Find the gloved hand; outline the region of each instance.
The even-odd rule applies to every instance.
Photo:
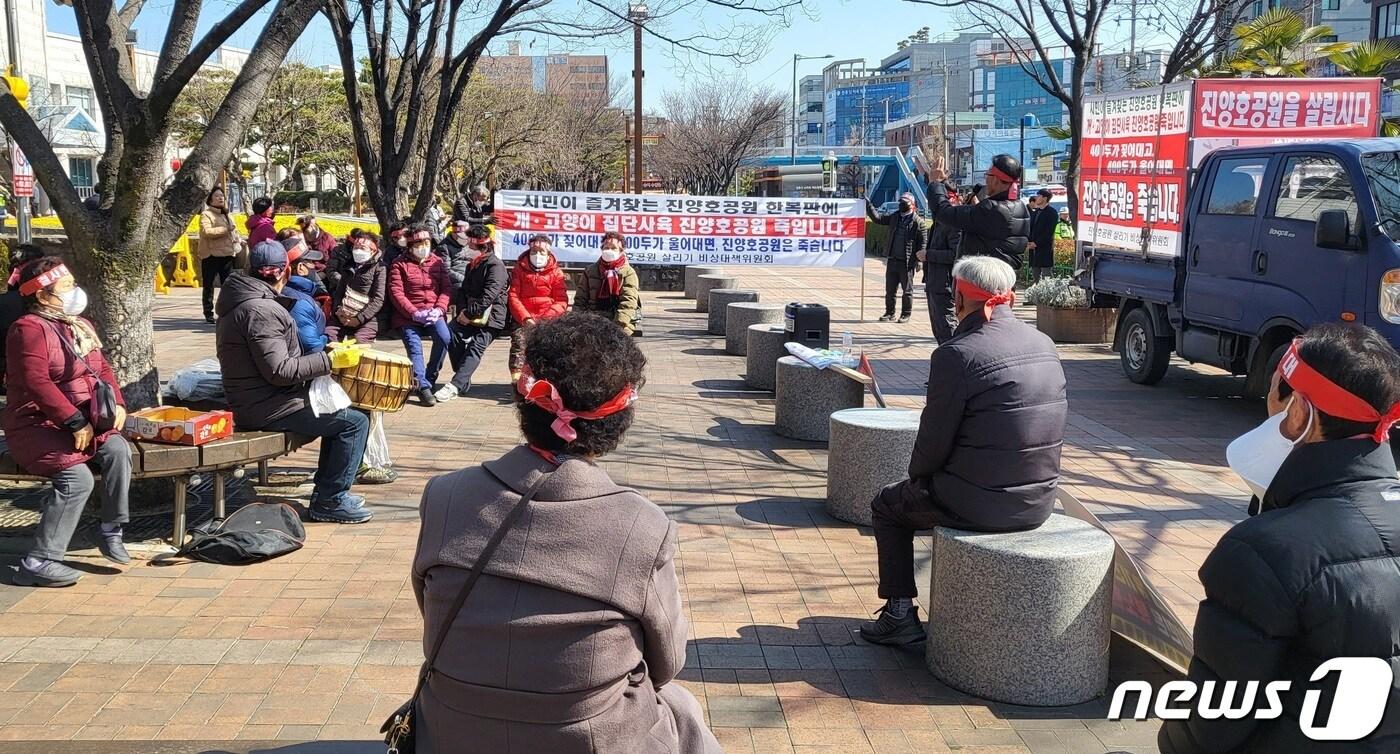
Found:
[[[441,320],[444,315],[443,310],[436,308],[428,310],[428,316],[426,322],[426,324],[432,325]]]
[[[412,318],[415,323],[420,325],[424,325],[428,324],[428,319],[430,312],[429,310],[420,310],[415,312]]]
[[[356,367],[361,360],[362,350],[350,342],[343,342],[332,345],[329,355],[332,368],[337,370]]]

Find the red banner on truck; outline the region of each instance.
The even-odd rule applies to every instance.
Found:
[[[1206,79],[1085,99],[1079,193],[1078,236],[1081,242],[1100,248],[1127,250],[1142,254],[1171,256],[1179,254],[1189,172],[1210,152],[1221,147],[1261,145],[1340,138],[1366,138],[1380,133],[1381,79],[1327,78],[1323,79]]]

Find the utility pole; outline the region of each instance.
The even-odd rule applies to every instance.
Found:
[[[797,76],[797,67],[799,60],[799,55],[795,52],[793,56],[792,73],[792,120],[790,154],[790,165],[796,165],[796,144],[798,132],[798,99]]]
[[[948,96],[949,92],[946,48],[945,47],[941,66],[942,82],[942,113],[940,125],[940,130],[942,138],[942,169],[946,172],[949,166],[949,150],[947,125],[948,115]]]
[[[8,77],[22,78],[17,40],[18,32],[17,12],[14,0],[5,0],[9,66]],[[18,238],[19,243],[29,243],[31,238],[29,197],[22,197],[18,195],[12,167],[12,198],[16,213]],[[15,149],[13,137],[6,136],[11,160],[14,161]],[[32,195],[32,177],[30,183]]]
[[[644,129],[643,116],[643,87],[644,71],[642,61],[642,24],[648,17],[648,6],[644,3],[633,3],[629,5],[628,17],[634,27],[634,103],[633,126],[633,159],[632,192],[638,194],[642,194],[643,174],[642,158]]]
[[[1133,75],[1137,66],[1137,51],[1136,47],[1137,29],[1137,16],[1138,0],[1131,0],[1130,7],[1130,36],[1129,49],[1130,61],[1127,73],[1127,85],[1131,88],[1133,81]],[[1098,79],[1102,79],[1102,75],[1095,77]]]

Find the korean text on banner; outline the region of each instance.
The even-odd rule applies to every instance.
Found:
[[[1253,146],[1312,141],[1334,138],[1367,138],[1377,136],[1380,129],[1381,79],[1339,78],[1312,79],[1206,79],[1195,82],[1191,160],[1196,168],[1210,151],[1225,146]]]
[[[714,197],[671,195],[631,195],[519,191],[499,191],[495,198],[495,216],[502,254],[510,258],[526,251],[529,237],[539,234],[550,236],[555,255],[563,262],[588,263],[598,260],[602,234],[612,230],[624,235],[628,260],[635,264],[795,265],[799,266],[860,267],[864,256],[865,216],[861,201],[848,199],[796,199],[757,197]]]
[[[1187,154],[1190,120],[1191,83],[1085,98],[1082,145],[1079,191],[1078,237],[1095,246],[1158,254],[1175,254],[1180,245],[1188,173]]]

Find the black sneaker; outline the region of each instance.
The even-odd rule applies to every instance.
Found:
[[[216,321],[214,315],[205,315],[205,322],[208,324],[216,324]]]
[[[420,388],[417,393],[418,398],[421,405],[429,407],[436,405],[437,401],[431,388]]]
[[[898,323],[904,324],[910,321],[913,315],[906,313],[899,316]]]
[[[894,320],[894,314],[886,314],[879,317],[878,322],[890,322]]]
[[[859,629],[860,636],[868,642],[876,644],[899,646],[917,643],[925,641],[926,634],[918,615],[918,609],[915,605],[910,607],[903,618],[896,618],[883,606],[875,612],[879,619],[862,624]]]

